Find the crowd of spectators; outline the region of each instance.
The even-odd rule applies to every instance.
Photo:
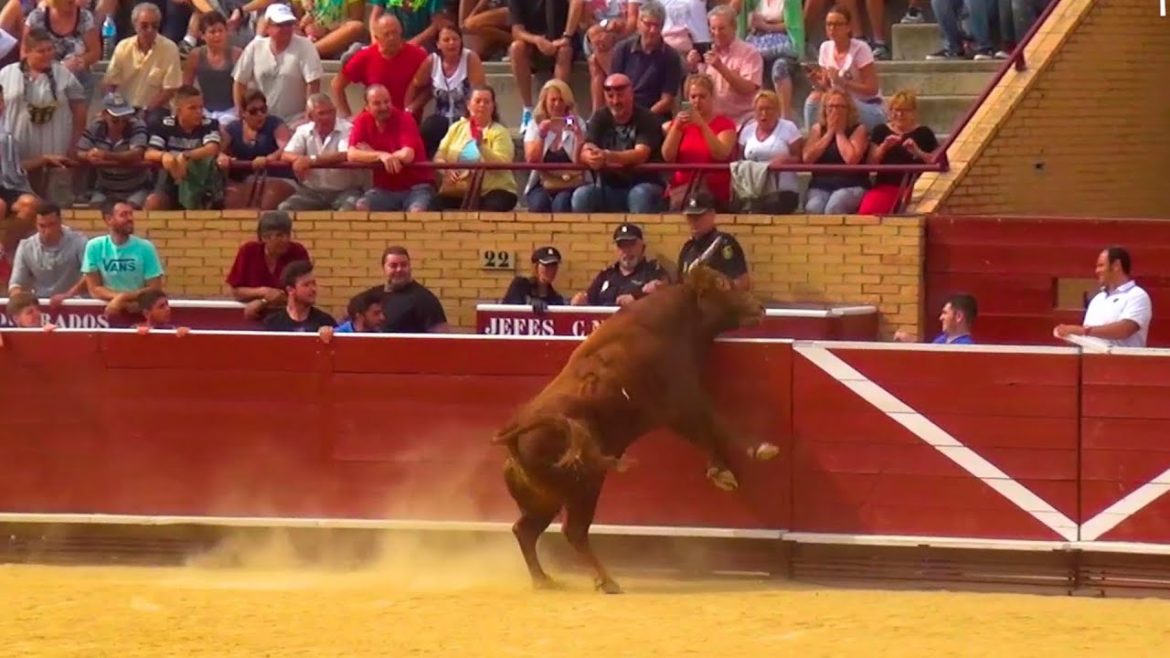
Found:
[[[889,58],[882,0],[865,3],[870,26],[868,39],[855,1],[830,7],[822,0],[795,5],[781,0],[334,0],[6,0],[0,19],[0,71],[3,129],[11,135],[17,158],[0,182],[1,199],[30,218],[31,202],[16,203],[22,194],[99,206],[106,198],[120,198],[149,209],[242,207],[275,208],[446,209],[465,197],[470,170],[421,168],[418,163],[494,162],[581,163],[591,169],[534,172],[522,186],[503,171],[486,176],[482,209],[568,212],[677,210],[693,185],[712,193],[720,211],[792,213],[801,205],[794,174],[766,171],[775,164],[921,164],[938,158],[938,138],[917,120],[915,93],[905,89],[883,98],[876,61]],[[947,45],[937,56],[980,58],[1005,55],[1043,8],[1044,0],[931,2]],[[902,178],[861,174],[813,176],[805,211],[890,213],[899,207]],[[501,116],[495,90],[487,85],[485,61],[508,59],[522,109],[519,116]],[[730,164],[729,172],[703,175],[611,172],[611,168],[645,163]],[[575,99],[568,83],[572,64],[580,59],[589,65],[591,99]],[[376,170],[324,174],[314,169],[342,164],[341,153]],[[805,28],[824,20],[825,41],[800,48]],[[794,78],[804,78],[812,90],[802,108],[793,107]],[[325,90],[323,59],[340,59],[340,69]],[[923,21],[922,3],[912,2],[903,22]],[[533,88],[534,73],[546,69],[553,77],[540,89]],[[104,76],[94,72],[105,44],[109,60]],[[364,110],[351,108],[353,90],[366,95]],[[86,116],[90,98],[105,98],[93,116]],[[513,126],[523,145],[512,147]]]
[[[770,164],[922,164],[938,158],[939,139],[919,118],[913,89],[883,97],[877,62],[890,58],[882,0],[868,1],[869,39],[854,1],[831,7],[823,0],[794,5],[782,0],[379,0],[319,0],[8,0],[0,12],[0,82],[0,214],[12,213],[37,233],[21,242],[10,292],[17,301],[27,289],[59,301],[82,293],[107,302],[109,313],[142,313],[144,326],[168,326],[162,266],[153,245],[133,234],[133,209],[252,207],[267,210],[423,211],[459,208],[471,189],[472,169],[417,167],[419,163],[463,164],[503,162],[586,165],[587,169],[534,170],[521,185],[510,171],[490,171],[481,177],[479,208],[506,212],[522,204],[536,212],[683,212],[695,234],[678,258],[681,271],[699,258],[718,264],[738,285],[750,287],[746,255],[733,237],[715,228],[716,211],[795,213],[802,203],[797,175],[769,171]],[[316,306],[316,284],[307,250],[291,240],[291,220],[286,213],[264,214],[255,241],[242,246],[227,281],[248,315],[275,330],[317,330],[339,324]],[[641,228],[623,223],[613,234],[618,257],[587,289],[564,297],[552,287],[562,254],[552,245],[532,254],[533,276],[516,278],[504,298],[538,306],[556,303],[622,305],[679,276],[646,257]],[[930,58],[1004,58],[1045,5],[1045,0],[931,0],[945,47]],[[404,247],[389,247],[382,259],[387,283],[355,295],[339,331],[444,331],[447,325],[441,302],[411,275],[410,255]],[[803,204],[806,213],[888,213],[898,208],[906,185],[902,175],[855,172],[812,175]],[[101,208],[110,234],[89,240],[61,225],[59,205],[41,199],[72,200]],[[483,63],[501,57],[509,61],[522,109],[519,117],[502,117]],[[730,164],[725,171],[702,174],[632,169],[644,163]],[[589,68],[591,99],[578,101],[568,83],[572,64],[580,58]],[[943,313],[968,328],[975,316],[974,299],[954,298]],[[800,49],[803,27],[823,20],[826,40]],[[800,75],[812,87],[803,108],[793,108],[793,87]],[[323,59],[340,58],[340,69],[325,91]],[[912,2],[903,23],[924,21],[921,0]],[[350,107],[351,87],[365,95],[360,113]],[[103,77],[93,73],[105,45],[109,62]],[[535,90],[533,73],[544,69],[553,77]],[[102,99],[94,116],[86,115],[90,97]],[[509,119],[515,119],[521,144],[517,149]],[[112,22],[115,37],[104,45],[102,36]],[[26,263],[51,263],[34,273]],[[333,168],[347,162],[367,168]]]

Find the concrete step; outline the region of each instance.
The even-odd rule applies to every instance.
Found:
[[[930,95],[966,95],[976,97],[982,92],[1002,63],[997,61],[891,61],[878,63],[879,79],[883,96],[888,97],[901,89],[913,89],[919,96]]]
[[[922,24],[896,24],[892,26],[892,53],[894,60],[921,61],[929,54],[942,48],[942,36],[937,24],[930,23]]]

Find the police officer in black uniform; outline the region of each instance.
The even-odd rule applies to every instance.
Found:
[[[716,226],[716,217],[713,198],[705,192],[700,191],[692,196],[684,206],[684,214],[693,236],[683,246],[679,254],[678,263],[680,278],[701,258],[704,264],[727,276],[738,289],[750,290],[750,282],[744,251],[734,236],[719,230]]]
[[[657,260],[645,258],[646,249],[641,228],[632,223],[623,223],[614,231],[613,238],[620,255],[615,263],[598,273],[587,292],[576,293],[571,302],[575,305],[606,306],[624,306],[651,293],[660,286],[669,282],[669,274]]]
[[[517,276],[511,283],[500,303],[519,305],[532,305],[534,312],[545,312],[549,306],[566,304],[563,296],[554,289],[553,282],[557,275],[562,258],[559,251],[553,245],[536,248],[532,254],[533,274],[528,277]]]

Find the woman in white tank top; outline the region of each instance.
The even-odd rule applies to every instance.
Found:
[[[448,26],[440,29],[437,40],[437,52],[430,55],[420,66],[406,94],[406,109],[417,117],[421,115],[428,102],[434,100],[434,113],[421,120],[420,129],[427,152],[428,159],[433,156],[450,125],[466,115],[467,104],[472,88],[486,84],[483,63],[477,54],[463,46],[463,37],[458,29]]]

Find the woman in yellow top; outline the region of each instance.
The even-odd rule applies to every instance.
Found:
[[[465,162],[510,163],[515,160],[515,144],[509,130],[499,120],[494,89],[485,85],[473,88],[467,104],[467,116],[457,121],[449,128],[434,157],[434,162],[447,163]],[[485,173],[480,191],[479,210],[495,212],[507,212],[514,209],[518,200],[518,186],[513,172],[508,170],[496,170]],[[439,210],[460,208],[468,190],[471,172],[467,170],[441,170],[440,175],[440,190],[435,202]]]

